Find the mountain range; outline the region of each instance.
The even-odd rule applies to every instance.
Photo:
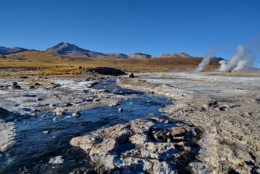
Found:
[[[106,54],[85,49],[79,47],[73,44],[61,42],[61,43],[49,48],[44,51],[30,50],[25,48],[17,47],[12,48],[2,47],[0,45],[0,54],[4,55],[11,54],[20,53],[18,52],[32,51],[43,52],[61,56],[76,57],[97,58],[97,57],[110,58],[120,58],[124,59],[129,58],[155,58],[151,55],[138,52],[133,54],[128,55],[121,53],[108,53]],[[164,54],[159,57],[160,58],[191,58],[193,57],[185,53],[181,52],[181,53],[168,54]],[[220,60],[224,60],[223,58],[219,57],[213,57],[213,59]]]
[[[18,47],[11,48],[3,47],[0,46],[0,54],[11,54],[20,52],[29,51],[29,49],[22,48]]]

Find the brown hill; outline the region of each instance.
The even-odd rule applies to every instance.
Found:
[[[6,55],[6,59],[11,60],[29,61],[38,62],[46,62],[53,63],[62,62],[62,57],[60,56],[48,53],[36,51],[27,51],[19,53],[18,53]]]

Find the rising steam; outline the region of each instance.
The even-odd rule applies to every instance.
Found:
[[[211,57],[212,57],[212,54],[214,54],[216,50],[215,49],[211,49],[206,51],[205,52],[205,57],[195,70],[195,72],[200,72],[205,71],[207,66],[209,65]]]
[[[235,52],[228,61],[224,60],[219,61],[220,65],[219,71],[234,71],[232,72],[248,70],[253,71],[258,68],[252,68],[253,63],[260,63],[260,60],[257,60],[256,55],[259,53],[260,49],[260,35],[255,36],[251,37],[251,42],[252,52],[246,47],[242,45],[238,45],[235,51]],[[215,53],[216,49],[212,49],[205,52],[205,57],[195,70],[195,72],[198,72],[205,71],[210,62],[213,53]]]
[[[219,62],[221,65],[219,69],[219,71],[240,71],[246,69],[247,67],[251,67],[253,63],[255,57],[254,57],[249,49],[242,45],[238,45],[236,49],[235,54],[227,61],[223,61],[223,60]]]

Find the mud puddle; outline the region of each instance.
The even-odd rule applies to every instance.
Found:
[[[5,152],[0,154],[0,173],[95,173],[84,151],[78,148],[70,146],[69,141],[74,137],[84,135],[89,132],[97,130],[101,128],[108,127],[118,124],[125,123],[131,120],[153,116],[161,116],[163,115],[156,110],[160,107],[171,104],[172,103],[165,98],[159,97],[121,88],[116,85],[115,79],[106,79],[97,84],[92,87],[96,89],[106,89],[112,93],[128,96],[128,99],[116,107],[108,107],[90,110],[81,112],[81,117],[77,118],[62,116],[64,117],[58,117],[51,114],[47,113],[24,119],[14,120],[17,127],[16,136],[16,143],[12,148]]]

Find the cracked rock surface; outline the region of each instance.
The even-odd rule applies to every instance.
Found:
[[[152,117],[148,119],[140,119],[132,121],[126,124],[119,124],[109,128],[98,130],[86,136],[75,137],[70,141],[71,145],[80,147],[87,153],[97,172],[102,173],[110,172],[115,173],[123,173],[126,171],[134,173],[140,172],[157,173],[168,173],[189,172],[189,169],[185,168],[190,161],[195,161],[195,157],[200,147],[196,144],[203,134],[203,130],[190,124],[165,118]]]

